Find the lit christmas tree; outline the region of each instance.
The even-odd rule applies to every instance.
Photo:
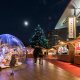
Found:
[[[31,45],[34,46],[38,45],[44,47],[44,48],[48,48],[48,40],[47,40],[43,30],[40,26],[39,24],[38,27],[35,28],[34,35],[31,37],[30,42]]]

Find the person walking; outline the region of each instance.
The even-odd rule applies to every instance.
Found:
[[[42,50],[40,46],[36,46],[33,52],[34,62],[35,63],[37,63],[37,59],[39,58],[39,63],[41,63],[43,58],[43,55]]]
[[[9,75],[14,75],[14,69],[16,62],[16,58],[14,54],[11,56],[11,60],[9,65],[12,70],[11,74]]]

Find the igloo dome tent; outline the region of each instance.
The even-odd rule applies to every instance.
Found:
[[[0,40],[1,44],[8,44],[10,46],[19,46],[21,48],[25,47],[23,43],[16,37],[12,35],[8,34],[3,34],[1,35],[0,36]]]

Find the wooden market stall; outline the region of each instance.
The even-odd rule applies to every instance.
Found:
[[[74,45],[74,64],[80,64],[80,34],[76,39],[70,42],[70,43]]]
[[[34,48],[30,47],[32,46],[27,46],[26,49],[27,50],[26,57],[29,58],[33,58],[33,54]]]
[[[66,43],[64,45],[60,44],[60,46],[58,47],[58,60],[61,60],[61,61],[66,61],[66,62],[74,63],[74,64],[80,64],[80,36],[77,37],[76,39],[69,41]],[[66,50],[67,53],[64,54],[65,50],[62,49],[63,46],[67,46],[67,49]],[[67,51],[68,48],[68,51]],[[61,51],[59,52],[59,51]],[[62,50],[61,49],[62,49]]]
[[[58,53],[57,57],[58,55],[58,60],[64,61],[67,62],[73,62],[74,49],[74,47],[71,43],[67,42],[69,43],[61,41],[59,44],[60,44],[60,45],[57,50],[58,50],[57,53]]]
[[[56,52],[57,50],[53,47],[51,48],[49,48],[48,51],[48,57],[51,58],[56,58]]]

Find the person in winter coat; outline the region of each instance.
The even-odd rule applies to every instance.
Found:
[[[43,56],[42,50],[40,46],[36,46],[33,52],[34,62],[35,64],[37,62],[37,58],[39,58],[39,63],[40,63]]]
[[[14,73],[13,73],[16,62],[16,58],[15,55],[12,55],[11,58],[10,65],[9,63],[11,70],[12,68],[12,72],[11,75],[14,75]]]

